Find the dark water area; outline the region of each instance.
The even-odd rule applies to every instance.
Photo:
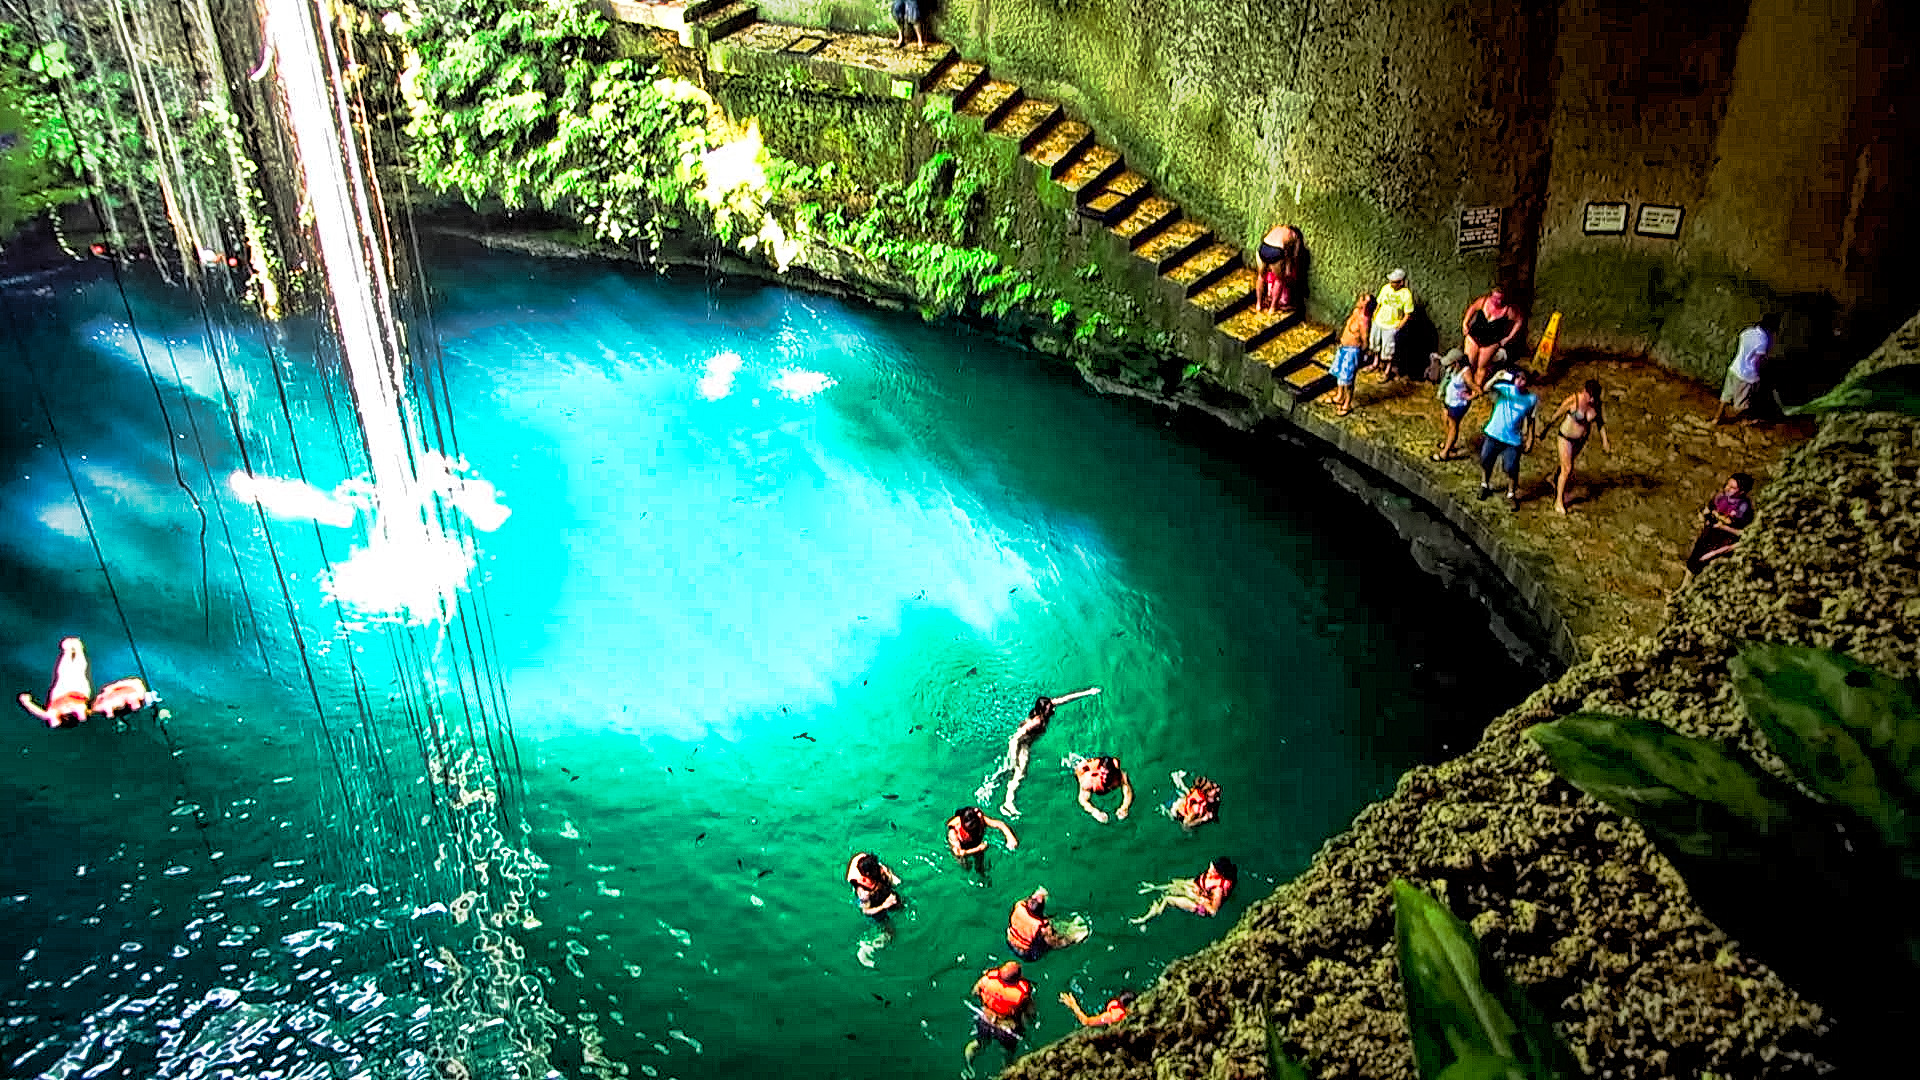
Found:
[[[333,359],[298,326],[274,334],[156,286],[95,274],[12,280],[5,289],[8,393],[1,411],[0,673],[41,700],[63,635],[86,639],[96,685],[142,668],[164,702],[132,719],[52,732],[18,708],[0,733],[8,846],[0,857],[1,1075],[433,1076],[436,1057],[460,1056],[479,1077],[498,1051],[572,1075],[727,1077],[780,1069],[797,1078],[958,1070],[973,978],[1004,958],[1007,909],[1037,885],[1093,929],[1088,941],[1028,966],[1041,1002],[1036,1041],[1070,1032],[1062,989],[1096,1006],[1212,940],[1413,764],[1445,759],[1535,683],[1486,630],[1486,615],[1418,570],[1387,526],[1299,452],[1172,420],[1141,402],[1094,396],[1071,371],[954,329],[783,290],[504,255],[449,243],[428,260],[439,355],[422,372],[423,425],[509,516],[448,496],[434,504],[473,562],[440,548],[372,565],[353,403]],[[1034,748],[1011,852],[995,843],[984,878],[964,873],[945,851],[943,822],[984,789],[1034,696],[1090,686],[1102,694],[1066,705]],[[1142,885],[1195,874],[1216,854],[1236,858],[1242,886],[1218,920],[1171,913],[1138,929]],[[1065,757],[1116,753],[1137,790],[1131,818],[1100,825],[1079,809]],[[855,851],[874,850],[902,877],[907,906],[888,939],[854,909],[841,875]],[[457,580],[452,620],[395,628],[359,600]],[[1176,771],[1221,782],[1222,820],[1187,834],[1162,814]],[[255,506],[230,479],[235,470],[280,482]]]

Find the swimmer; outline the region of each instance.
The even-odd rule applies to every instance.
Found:
[[[972,987],[972,993],[981,1001],[979,1006],[968,1003],[975,1016],[973,1037],[966,1046],[965,1057],[970,1067],[976,1052],[989,1041],[1000,1044],[1011,1062],[1027,1024],[1034,1016],[1033,984],[1023,977],[1019,962],[1009,961],[996,968],[986,970]]]
[[[129,715],[159,701],[159,695],[149,690],[143,680],[137,677],[133,677],[115,681],[103,687],[95,698],[91,707],[93,712],[110,719],[123,710]]]
[[[61,656],[57,662],[46,708],[39,707],[27,692],[20,693],[17,700],[22,707],[52,728],[79,724],[88,718],[91,689],[89,665],[81,639],[69,637],[61,641]]]
[[[1201,875],[1193,879],[1179,879],[1164,885],[1143,885],[1142,892],[1158,891],[1162,894],[1144,914],[1131,920],[1135,925],[1141,925],[1161,914],[1170,906],[1206,917],[1216,916],[1233,889],[1237,878],[1237,868],[1230,858],[1221,857],[1214,860]]]
[[[1113,815],[1123,821],[1128,815],[1133,797],[1130,781],[1117,758],[1111,755],[1098,755],[1076,761],[1072,767],[1079,785],[1078,803],[1098,822],[1105,823],[1110,819],[1107,814],[1093,805],[1091,798],[1095,795],[1105,795],[1119,788],[1123,793],[1122,802]]]
[[[983,875],[986,871],[987,830],[991,828],[1001,833],[1008,849],[1013,850],[1018,847],[1017,839],[1008,825],[1002,820],[991,818],[976,806],[966,806],[958,809],[947,823],[947,840],[951,852],[964,868],[972,869]]]
[[[1080,1023],[1087,1027],[1099,1027],[1111,1025],[1125,1019],[1136,996],[1132,991],[1124,991],[1109,1000],[1102,1012],[1090,1015],[1084,1011],[1077,998],[1070,990],[1059,994],[1058,1000],[1069,1008]]]
[[[883,923],[888,923],[890,913],[901,908],[904,903],[896,888],[902,880],[871,853],[862,852],[853,857],[847,869],[846,881],[853,888],[855,897],[863,914]]]
[[[1100,694],[1100,688],[1093,687],[1057,697],[1039,697],[1027,717],[1009,740],[1006,758],[1000,769],[1000,773],[1010,773],[1001,810],[1006,817],[1019,817],[1019,812],[1015,804],[1017,790],[1027,771],[1031,746],[1045,731],[1058,705],[1080,698]],[[978,795],[984,800],[991,792],[991,778]]]
[[[1175,772],[1173,778],[1181,796],[1166,807],[1168,814],[1188,829],[1216,820],[1220,801],[1220,786],[1207,777],[1201,776],[1189,787],[1185,782],[1185,772]]]
[[[1061,931],[1044,911],[1048,893],[1043,886],[1017,902],[1011,910],[1006,940],[1015,955],[1030,962],[1038,960],[1050,949],[1067,947],[1085,940],[1090,932],[1083,924],[1070,931]]]

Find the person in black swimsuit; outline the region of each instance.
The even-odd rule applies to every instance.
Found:
[[[1558,438],[1559,471],[1555,481],[1557,510],[1562,514],[1568,513],[1567,488],[1573,474],[1575,461],[1586,443],[1595,431],[1599,433],[1604,450],[1610,454],[1611,448],[1605,425],[1601,388],[1596,379],[1585,380],[1580,390],[1564,400],[1551,423],[1557,426]]]
[[[1517,308],[1507,304],[1504,289],[1497,286],[1486,295],[1474,301],[1463,314],[1462,325],[1463,343],[1471,369],[1470,381],[1476,393],[1483,391],[1497,354],[1519,335],[1524,325],[1525,317]]]
[[[1256,310],[1263,311],[1291,310],[1297,304],[1295,293],[1300,282],[1303,265],[1302,238],[1296,226],[1283,224],[1275,226],[1266,233],[1257,249],[1259,266],[1256,284]]]

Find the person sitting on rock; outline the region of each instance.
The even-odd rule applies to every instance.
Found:
[[[1745,529],[1754,520],[1754,509],[1749,494],[1755,482],[1750,474],[1739,472],[1733,474],[1702,511],[1701,518],[1702,528],[1686,560],[1686,568],[1689,576],[1699,573],[1705,565],[1731,552]]]

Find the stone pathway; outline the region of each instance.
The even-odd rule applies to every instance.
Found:
[[[1538,389],[1544,421],[1566,395],[1591,376],[1602,382],[1613,454],[1593,440],[1580,457],[1568,516],[1554,512],[1552,483],[1558,446],[1550,433],[1522,463],[1522,506],[1510,511],[1504,499],[1478,500],[1479,470],[1471,456],[1440,464],[1428,461],[1443,431],[1434,386],[1362,375],[1352,415],[1337,418],[1327,400],[1333,331],[1296,313],[1254,310],[1254,276],[1238,246],[1190,217],[1084,123],[938,43],[923,49],[895,47],[890,38],[760,22],[752,0],[698,0],[684,4],[647,0],[611,0],[616,19],[673,30],[716,71],[779,77],[796,69],[820,83],[886,96],[939,95],[988,133],[1017,143],[1023,156],[1072,197],[1079,214],[1106,227],[1130,256],[1151,264],[1164,283],[1210,320],[1223,339],[1210,368],[1226,386],[1290,416],[1294,422],[1422,495],[1489,550],[1515,580],[1546,591],[1577,654],[1587,658],[1610,642],[1651,632],[1662,620],[1666,597],[1683,579],[1681,560],[1694,537],[1699,509],[1733,471],[1748,471],[1764,483],[1780,466],[1787,450],[1811,436],[1811,421],[1715,428],[1711,390],[1650,364],[1595,355],[1575,355],[1557,360]],[[1478,402],[1462,423],[1464,453],[1472,453],[1490,407]]]

